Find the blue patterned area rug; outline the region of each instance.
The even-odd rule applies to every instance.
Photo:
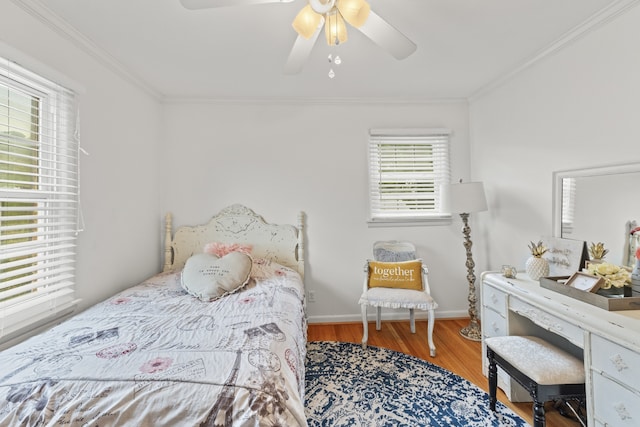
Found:
[[[526,422],[499,401],[496,414],[489,410],[489,395],[472,383],[434,364],[396,351],[370,346],[365,350],[360,344],[337,342],[310,342],[307,346],[306,374],[306,409],[309,426],[359,426],[366,427],[385,426],[432,427],[455,426],[529,426]]]

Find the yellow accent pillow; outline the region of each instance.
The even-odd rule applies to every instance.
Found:
[[[389,262],[369,261],[369,288],[375,287],[398,288],[419,290],[423,290],[422,283],[421,267],[422,263],[421,259],[401,262]]]

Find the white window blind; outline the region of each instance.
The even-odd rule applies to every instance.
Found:
[[[41,324],[71,312],[77,302],[74,295],[75,269],[75,250],[78,226],[78,163],[77,100],[74,93],[57,84],[35,74],[6,59],[0,58],[0,342],[8,340]]]
[[[449,132],[445,130],[422,130],[380,131],[372,130],[370,134],[369,153],[370,209],[371,222],[380,221],[433,220],[449,218],[450,214],[442,212],[441,206],[440,185],[450,182],[449,150]]]
[[[573,228],[575,206],[576,186],[575,178],[562,178],[562,231],[569,234]]]

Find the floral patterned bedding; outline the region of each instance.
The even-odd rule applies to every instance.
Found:
[[[296,271],[269,263],[261,265],[251,284],[240,291],[213,302],[203,302],[187,294],[180,286],[180,273],[164,273],[153,277],[81,313],[48,331],[0,353],[0,426],[305,426],[304,401],[304,364],[306,348],[306,323],[303,306],[304,284]]]

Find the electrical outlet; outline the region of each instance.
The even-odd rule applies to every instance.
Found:
[[[316,294],[314,290],[309,290],[308,292],[309,302],[315,302],[316,300]]]

